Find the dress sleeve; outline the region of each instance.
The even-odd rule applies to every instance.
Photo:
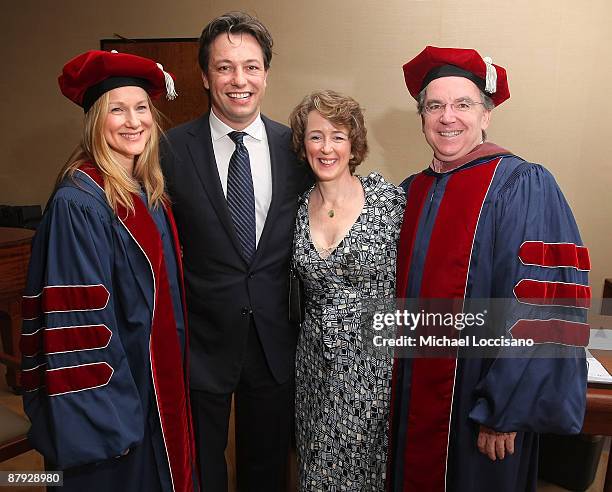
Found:
[[[406,193],[403,188],[394,186],[391,187],[390,194],[390,199],[388,203],[388,210],[393,229],[393,240],[398,241],[402,226],[406,202]]]
[[[377,199],[377,204],[383,208],[384,212],[384,220],[387,225],[386,228],[389,235],[389,239],[395,242],[399,239],[403,218],[406,201],[406,193],[401,186],[397,186],[386,181],[383,176],[376,172],[371,174],[368,178],[374,182],[373,189]]]
[[[587,371],[584,348],[588,343],[589,331],[586,318],[590,297],[587,274],[590,267],[587,249],[583,245],[571,210],[551,174],[539,165],[526,164],[501,187],[495,206],[495,243],[493,247],[492,297],[502,299],[502,315],[495,318],[502,334],[511,339],[531,339],[535,343],[532,347],[504,348],[486,369],[476,389],[475,400],[470,416],[474,421],[501,432],[522,431],[560,433],[578,433],[582,426],[585,408]]]
[[[113,287],[113,236],[109,212],[55,195],[34,240],[26,290],[23,301],[23,324],[21,341],[23,398],[25,410],[32,423],[29,437],[35,448],[41,452],[50,463],[61,469],[117,457],[142,440],[144,428],[143,408],[120,338]]]

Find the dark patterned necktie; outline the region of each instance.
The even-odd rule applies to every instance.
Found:
[[[236,147],[230,159],[227,180],[227,201],[230,212],[237,236],[243,249],[244,256],[250,262],[254,255],[256,247],[256,228],[254,191],[248,151],[243,142],[246,132],[231,132],[227,135],[234,141]]]

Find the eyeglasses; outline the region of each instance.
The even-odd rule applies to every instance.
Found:
[[[429,103],[424,106],[425,112],[430,115],[441,115],[445,110],[448,105],[454,112],[458,112],[462,113],[469,112],[474,106],[479,105],[485,105],[481,102],[476,102],[469,100],[464,100],[459,102],[443,104],[435,102]]]

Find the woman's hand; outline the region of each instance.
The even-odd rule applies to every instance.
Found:
[[[514,443],[516,435],[516,432],[497,432],[485,426],[481,425],[477,441],[477,445],[480,452],[488,456],[493,462],[497,459],[505,459],[506,453],[510,454],[514,454]]]

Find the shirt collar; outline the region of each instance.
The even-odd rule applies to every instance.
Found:
[[[211,136],[214,142],[228,135],[231,132],[236,130],[232,128],[218,118],[211,108],[210,117]],[[259,141],[263,140],[264,125],[259,112],[254,121],[242,131],[246,133],[251,137]]]

